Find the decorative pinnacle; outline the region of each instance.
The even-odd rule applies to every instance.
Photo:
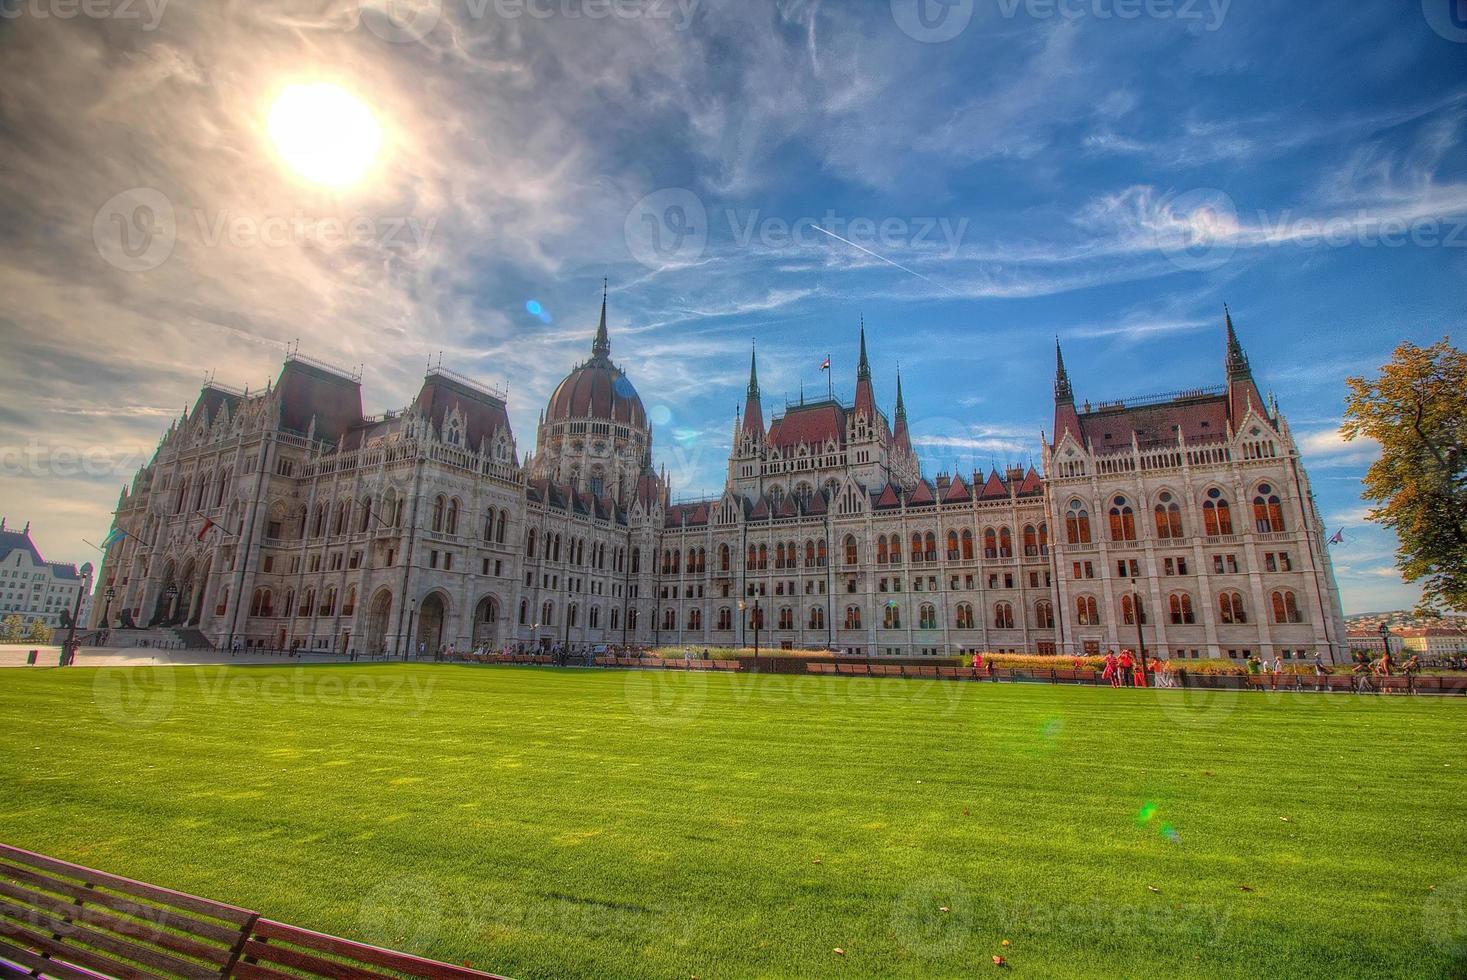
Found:
[[[592,348],[593,358],[607,359],[610,355],[610,345],[607,324],[607,297],[609,290],[609,279],[603,279],[603,300],[598,328]]]

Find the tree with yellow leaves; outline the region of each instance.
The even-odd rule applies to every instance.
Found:
[[[1349,394],[1341,433],[1347,441],[1368,437],[1382,446],[1382,456],[1369,468],[1364,481],[1364,499],[1375,504],[1368,518],[1393,529],[1398,537],[1397,562],[1405,579],[1423,583],[1423,607],[1467,610],[1467,355],[1444,339],[1427,348],[1403,342],[1377,378],[1349,377]]]

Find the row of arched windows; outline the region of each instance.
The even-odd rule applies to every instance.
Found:
[[[1252,503],[1254,529],[1259,533],[1278,533],[1286,530],[1281,500],[1272,484],[1264,483],[1257,487]],[[1202,521],[1204,533],[1209,537],[1235,534],[1231,505],[1222,490],[1212,487],[1205,495],[1202,504]],[[1185,523],[1180,501],[1169,491],[1160,491],[1153,509],[1153,524],[1157,538],[1164,540],[1177,539],[1185,536]],[[1127,496],[1119,494],[1109,500],[1105,515],[1110,540],[1126,542],[1138,540],[1137,510]],[[1090,544],[1093,540],[1090,509],[1084,501],[1072,499],[1065,512],[1066,540],[1071,544]]]
[[[199,474],[192,484],[192,493],[190,492],[191,478],[187,476],[181,480],[176,489],[173,512],[176,516],[190,509],[195,512],[222,506],[232,475],[232,468],[226,468],[211,474]]]
[[[1244,624],[1250,621],[1242,593],[1230,590],[1219,593],[1217,597],[1218,622],[1225,625]],[[1296,594],[1288,589],[1271,592],[1270,603],[1274,624],[1295,624],[1303,622]],[[1184,591],[1168,594],[1166,601],[1168,620],[1172,625],[1193,625],[1198,621],[1192,596]],[[1148,623],[1144,601],[1129,593],[1120,597],[1119,604],[1122,624],[1131,626]],[[1076,617],[1078,625],[1087,626],[1100,625],[1097,602],[1093,596],[1083,595],[1076,598]]]

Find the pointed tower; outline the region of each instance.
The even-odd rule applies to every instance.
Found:
[[[862,317],[860,331],[860,352],[858,365],[855,401],[855,415],[864,415],[870,420],[874,421],[877,415],[871,380],[871,372],[867,352],[864,328],[864,319]]]
[[[1055,408],[1055,416],[1053,436],[1056,445],[1067,431],[1078,441],[1083,445],[1083,438],[1074,399],[1071,383],[1065,366],[1059,341],[1056,336],[1056,374],[1054,386]]]
[[[1267,408],[1252,375],[1249,360],[1238,339],[1229,309],[1225,303],[1225,316],[1227,347],[1226,365],[1228,382],[1229,417],[1235,428],[1250,408],[1257,414],[1266,415]]]
[[[893,443],[899,453],[907,454],[911,453],[911,446],[906,413],[902,389],[900,370],[897,371],[897,381]]]
[[[762,443],[765,437],[765,430],[760,399],[760,392],[757,374],[757,352],[751,349],[750,375],[746,393],[746,400],[743,416],[743,431]]]
[[[603,279],[603,301],[601,309],[599,323],[592,347],[593,360],[605,360],[609,361],[611,349],[607,324],[607,301],[609,289],[609,280]]]

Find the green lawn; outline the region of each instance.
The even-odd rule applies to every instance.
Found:
[[[1014,976],[1467,976],[1467,699],[1141,691],[925,681],[365,664],[361,667],[14,670],[0,671],[0,840],[251,908],[302,925],[522,977],[667,977],[971,975],[1004,954]]]

